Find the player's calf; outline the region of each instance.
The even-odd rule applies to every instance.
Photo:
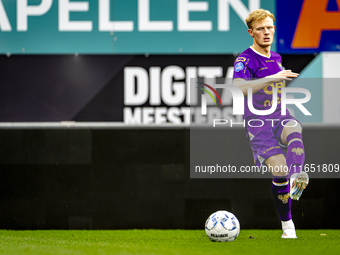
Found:
[[[302,134],[298,132],[293,132],[287,136],[287,146],[288,146],[286,155],[286,159],[287,165],[289,169],[290,175],[301,172],[304,164],[305,158],[305,150],[303,144],[302,138]]]
[[[291,211],[291,202],[290,193],[289,180],[288,176],[273,176],[272,189],[274,200],[281,219],[283,233],[282,238],[297,238],[295,232],[295,228],[294,224],[292,220]]]
[[[288,145],[286,157],[287,165],[289,169],[290,176],[290,197],[295,200],[299,200],[301,196],[303,191],[307,186],[309,182],[309,178],[307,173],[302,171],[304,163],[305,157],[305,152],[302,140],[302,134],[298,132],[293,132],[287,136],[287,145]]]
[[[281,221],[288,221],[292,219],[291,212],[291,200],[289,191],[290,189],[289,184],[289,180],[287,176],[275,176],[273,177],[272,186],[272,191],[277,210],[278,210]]]

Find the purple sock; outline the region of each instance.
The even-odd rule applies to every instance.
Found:
[[[281,221],[287,221],[292,219],[291,212],[291,203],[290,192],[289,181],[288,176],[275,176],[277,177],[273,177],[272,187],[272,191],[275,203],[280,216]]]
[[[295,173],[299,173],[303,168],[304,163],[305,159],[305,153],[303,144],[302,140],[302,136],[299,132],[295,132],[290,134],[287,136],[287,144],[288,146],[286,156],[286,161],[289,171],[289,176],[290,176]]]

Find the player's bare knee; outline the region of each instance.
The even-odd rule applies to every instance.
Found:
[[[289,171],[288,172],[288,168],[285,162],[284,163],[280,163],[273,165],[269,166],[271,167],[269,168],[272,173],[273,176],[287,176]]]
[[[270,171],[271,171],[273,176],[286,176],[288,173],[288,167],[287,167],[284,155],[280,154],[278,154],[270,157],[265,160],[265,163]]]
[[[295,121],[288,121],[290,122],[286,123],[282,131],[281,137],[281,141],[285,144],[287,144],[287,140],[286,140],[288,135],[295,132],[302,133],[302,128],[299,122]]]
[[[274,167],[274,169],[272,171],[272,175],[275,176],[287,176],[288,174],[288,170],[284,170],[289,168],[286,167],[288,166],[276,166],[278,167]]]

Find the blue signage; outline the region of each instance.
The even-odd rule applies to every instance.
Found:
[[[317,53],[323,51],[340,51],[340,7],[337,3],[337,0],[286,0],[284,1],[277,1],[277,30],[277,50],[281,53]]]

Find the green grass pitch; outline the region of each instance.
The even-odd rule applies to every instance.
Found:
[[[300,254],[309,255],[316,254],[320,255],[329,254],[340,254],[340,230],[297,230],[298,239],[281,239],[281,230],[241,230],[240,235],[234,242],[226,243],[221,243],[211,242],[205,234],[204,230],[136,230],[78,231],[68,230],[14,231],[0,230],[0,254],[12,255],[30,254],[35,255],[42,254],[46,255],[55,254],[68,254],[72,255],[91,254],[105,255],[106,254],[183,254],[187,255],[194,254],[234,254],[259,254],[263,255],[268,254]]]

